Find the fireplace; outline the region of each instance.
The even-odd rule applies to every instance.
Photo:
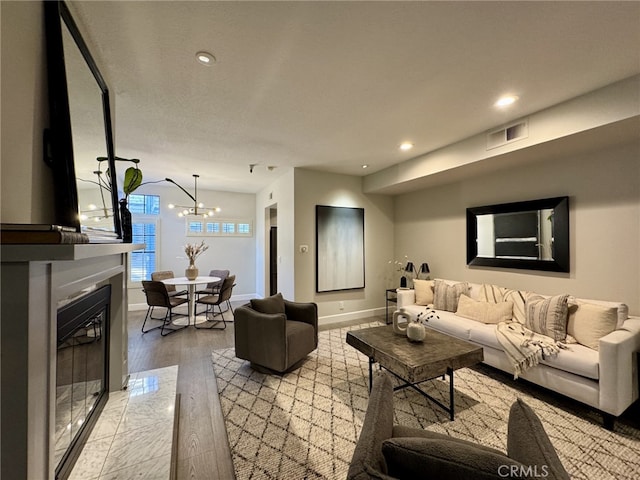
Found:
[[[56,360],[55,418],[55,445],[54,449],[55,479],[64,479],[69,475],[108,397],[108,351],[111,290],[110,284],[97,288],[92,286],[70,300],[59,301],[57,313]]]
[[[126,244],[4,245],[0,246],[2,263],[0,270],[1,287],[0,318],[1,329],[0,346],[2,353],[0,398],[2,431],[0,437],[0,477],[15,480],[52,480],[63,478],[73,462],[84,435],[88,435],[96,415],[90,415],[79,422],[88,426],[82,429],[75,428],[70,415],[66,424],[75,433],[57,447],[56,442],[63,434],[56,429],[56,403],[65,404],[61,396],[57,401],[58,380],[60,387],[78,382],[68,373],[58,379],[58,354],[62,371],[69,358],[81,358],[89,350],[105,351],[103,367],[86,367],[86,378],[92,380],[93,370],[103,370],[101,393],[94,396],[94,385],[87,382],[79,390],[90,391],[90,401],[84,412],[100,412],[109,393],[119,391],[128,385],[127,288],[128,254],[144,245]],[[74,328],[63,319],[61,338],[73,339],[73,351],[70,347],[58,349],[58,313],[78,309],[70,318],[87,313],[86,325],[73,333]],[[86,295],[90,300],[88,309],[73,307],[74,302],[83,300]],[[102,291],[93,298],[88,296],[107,284],[111,287]],[[95,304],[104,310],[90,311]],[[74,420],[77,428],[80,418]],[[79,367],[75,373],[84,372]]]

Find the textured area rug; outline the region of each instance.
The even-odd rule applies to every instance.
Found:
[[[372,324],[325,331],[319,334],[319,347],[298,370],[283,376],[267,375],[252,371],[248,362],[235,358],[233,349],[216,350],[211,354],[237,479],[344,479],[360,432],[368,402],[368,359],[345,342],[346,331],[380,324]],[[510,406],[518,396],[526,401],[539,415],[567,471],[574,479],[638,479],[640,474],[640,430],[618,423],[614,432],[605,430],[597,413],[574,402],[560,399],[546,391],[509,378],[487,367],[455,371],[455,420],[451,422],[447,413],[411,389],[400,390],[394,394],[395,421],[400,424],[436,431],[506,451],[507,421]],[[448,382],[437,379],[423,383],[422,388],[448,405]]]

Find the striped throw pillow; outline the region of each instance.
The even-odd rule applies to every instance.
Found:
[[[549,337],[556,341],[564,341],[567,334],[568,304],[567,301],[570,295],[558,295],[546,299],[540,296],[533,296],[526,300],[526,318],[525,327],[535,332]]]
[[[498,285],[484,284],[480,287],[479,300],[492,303],[498,303],[503,302],[504,295],[508,290],[507,288],[496,286]]]
[[[513,303],[513,320],[524,325],[526,321],[526,315],[525,304],[527,299],[533,295],[535,295],[530,292],[517,290],[508,289],[504,294],[502,301],[509,302]]]
[[[448,285],[446,282],[436,279],[434,283],[434,309],[452,312],[456,312],[460,295],[464,294],[469,295],[470,288],[468,282],[463,282],[452,285]]]

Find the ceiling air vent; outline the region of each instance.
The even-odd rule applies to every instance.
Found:
[[[528,119],[526,119],[491,132],[487,134],[487,150],[489,150],[528,137]]]

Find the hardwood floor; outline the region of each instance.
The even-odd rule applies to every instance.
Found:
[[[142,335],[141,328],[146,311],[129,311],[129,368],[131,373],[174,365],[179,365],[177,393],[181,394],[178,439],[177,480],[197,479],[206,480],[229,480],[235,478],[232,461],[218,395],[216,382],[211,360],[211,350],[234,347],[234,330],[233,323],[227,323],[226,330],[200,330],[190,327],[163,337],[158,329]],[[378,320],[378,318],[367,318],[359,320],[339,323],[319,327],[322,330]],[[225,318],[230,319],[232,315],[225,313]]]
[[[160,330],[154,330],[143,335],[140,331],[145,311],[129,312],[129,363],[130,373],[174,365],[179,365],[177,391],[181,396],[177,453],[177,480],[195,479],[210,480],[227,480],[235,478],[232,462],[218,396],[216,383],[211,361],[211,350],[231,347],[234,343],[233,324],[228,322],[226,330],[200,330],[190,327],[164,337],[160,337]],[[225,313],[226,318],[232,317]]]

